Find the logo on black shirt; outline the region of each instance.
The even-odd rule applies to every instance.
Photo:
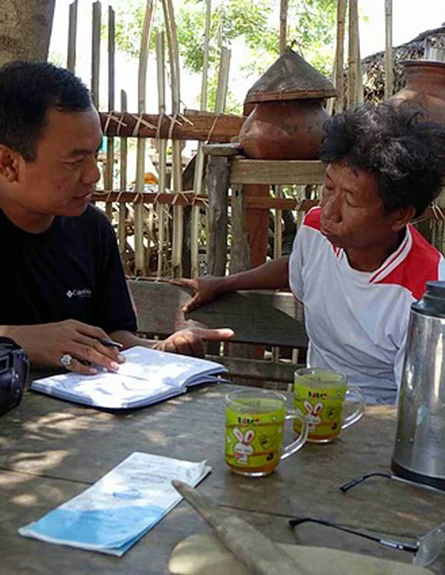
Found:
[[[89,289],[86,288],[82,289],[78,289],[68,290],[66,294],[68,298],[76,297],[81,298],[87,298],[91,297],[92,293],[93,292]]]

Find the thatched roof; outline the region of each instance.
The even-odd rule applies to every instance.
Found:
[[[445,22],[441,27],[424,32],[412,40],[393,49],[394,72],[394,94],[405,86],[405,79],[403,73],[403,69],[400,63],[406,60],[422,59],[427,45],[438,47],[445,47]],[[377,103],[384,100],[384,82],[385,78],[384,67],[384,59],[385,53],[383,51],[370,56],[362,60],[363,81],[364,89],[364,98],[366,102]]]
[[[264,74],[258,79],[248,92],[244,103],[249,103],[315,98],[327,98],[337,94],[332,82],[322,75],[299,55],[288,47],[286,50]]]

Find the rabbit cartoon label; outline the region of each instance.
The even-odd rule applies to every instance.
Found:
[[[309,441],[330,441],[339,434],[342,426],[343,400],[345,392],[345,386],[340,390],[342,397],[338,397],[339,389],[320,390],[319,394],[317,389],[306,389],[303,384],[296,384],[294,391],[294,409],[307,418],[309,426]],[[299,432],[301,428],[301,423],[297,420],[294,421],[294,430]],[[323,398],[321,391],[325,391]]]
[[[320,402],[313,406],[309,401],[304,401],[303,405],[307,413],[303,413],[307,418],[309,422],[309,429],[314,430],[317,426],[317,425],[321,423],[321,418],[319,415],[323,409],[323,404]]]
[[[234,450],[236,459],[237,459],[238,463],[248,465],[249,463],[249,456],[253,454],[254,450],[251,444],[256,433],[252,430],[247,430],[244,434],[240,429],[236,428],[232,431],[238,441],[234,446]]]
[[[272,411],[259,412],[256,405],[252,409],[252,413],[246,413],[240,414],[237,410],[226,409],[226,431],[225,460],[232,470],[238,471],[242,474],[270,472],[278,465],[282,449],[284,423],[285,419],[285,406]]]

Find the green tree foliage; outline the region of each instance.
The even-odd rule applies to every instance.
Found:
[[[210,69],[209,94],[209,106],[212,106],[216,89],[216,71],[219,60],[219,43],[229,47],[236,42],[243,42],[243,62],[238,65],[246,77],[256,78],[268,68],[279,55],[279,0],[212,0],[211,38],[209,52]],[[336,0],[289,0],[288,27],[288,41],[311,63],[324,74],[331,74],[334,51]],[[176,18],[178,41],[182,65],[191,72],[201,72],[203,64],[205,15],[206,5],[205,0],[182,0],[176,3]],[[114,0],[117,13],[116,37],[117,47],[132,56],[138,56],[145,4],[144,0]],[[153,51],[155,33],[163,28],[162,10],[158,6],[151,42]],[[228,107],[231,111],[240,110],[240,103],[233,101],[233,96],[228,93]]]

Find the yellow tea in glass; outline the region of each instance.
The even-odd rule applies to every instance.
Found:
[[[306,417],[309,422],[308,442],[325,443],[333,441],[343,430],[357,422],[364,414],[365,399],[361,391],[356,388],[348,388],[347,377],[343,374],[332,370],[321,368],[304,368],[295,371],[294,388],[294,410],[301,415]],[[357,410],[343,419],[343,411],[344,401],[347,396],[354,396],[358,402]],[[295,431],[299,431],[300,427],[299,421],[295,419],[294,426]]]
[[[225,461],[232,472],[242,475],[258,477],[270,474],[278,465],[281,460],[291,455],[300,449],[306,441],[308,429],[306,420],[296,413],[286,410],[286,396],[275,392],[263,390],[241,390],[230,393],[226,398],[226,418]],[[302,424],[299,438],[287,446],[283,447],[283,436],[285,420],[300,418]]]

